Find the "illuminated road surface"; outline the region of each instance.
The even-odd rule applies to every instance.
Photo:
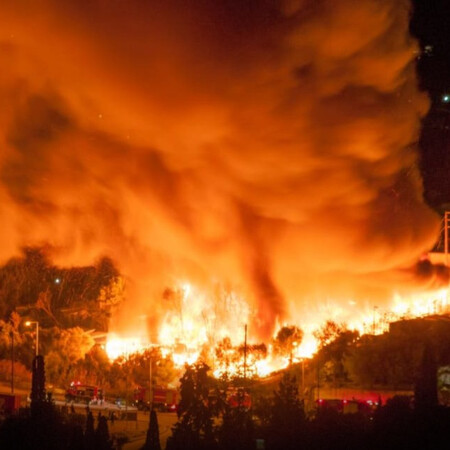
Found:
[[[138,423],[137,425],[138,431],[136,431],[135,436],[131,441],[123,446],[123,450],[138,450],[144,445],[149,422],[149,413],[138,412]],[[161,448],[165,449],[167,439],[171,434],[171,427],[177,422],[177,415],[174,413],[164,413],[158,412],[157,414],[159,427]],[[131,431],[133,426],[136,430],[136,422],[129,422],[127,435],[134,435]],[[113,427],[117,427],[115,423],[114,426],[110,428],[110,433],[116,431]]]

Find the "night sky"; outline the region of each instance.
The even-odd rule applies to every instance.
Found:
[[[421,83],[421,88],[429,93],[431,104],[430,112],[424,120],[420,143],[422,154],[421,168],[424,180],[425,198],[429,204],[439,210],[449,209],[450,199],[450,101],[446,101],[445,95],[450,94],[450,2],[446,0],[414,0],[415,9],[411,24],[411,32],[419,38],[422,52],[417,59],[417,67]]]

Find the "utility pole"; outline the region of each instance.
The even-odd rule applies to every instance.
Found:
[[[320,398],[320,372],[319,359],[317,355],[317,400],[321,399]]]
[[[246,381],[246,377],[247,361],[247,324],[245,324],[245,328],[244,347],[244,382]]]
[[[150,408],[150,412],[152,411],[153,407],[153,398],[152,379],[152,357],[150,354],[149,363],[149,396]]]
[[[302,363],[302,398],[304,398],[305,385],[304,380],[305,382],[304,377],[305,377],[304,374],[304,358],[303,356],[301,361]]]
[[[373,335],[375,335],[376,327],[376,311],[378,308],[379,307],[375,306],[373,308],[373,326],[372,324],[373,331],[372,329]]]
[[[448,239],[449,241],[448,231],[450,216],[450,211],[446,211],[444,214],[444,243],[445,265],[448,266],[448,243],[449,245]]]
[[[125,349],[126,353],[126,362],[127,366],[125,371],[126,379],[125,390],[126,388],[125,405],[125,416],[126,414],[125,421],[125,430],[128,430],[128,403],[129,399],[128,394],[128,386],[129,376],[128,372],[130,368],[129,361],[129,357],[128,348],[126,345]]]
[[[14,330],[12,330],[10,331],[11,343],[11,393],[14,394],[14,361],[15,357],[14,352]]]

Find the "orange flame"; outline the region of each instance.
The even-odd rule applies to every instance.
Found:
[[[213,369],[214,376],[219,377],[225,373],[231,376],[243,373],[243,358],[244,324],[251,320],[251,309],[244,299],[233,292],[226,293],[227,310],[221,307],[220,299],[212,299],[191,284],[183,283],[178,291],[179,297],[179,308],[167,311],[159,329],[157,344],[149,342],[144,329],[132,336],[120,336],[115,333],[110,333],[107,339],[106,350],[109,357],[114,359],[122,355],[143,351],[152,345],[158,345],[164,357],[171,356],[176,366],[180,368],[187,363],[191,364],[200,359],[208,359]],[[406,318],[412,318],[437,313],[443,313],[449,310],[448,289],[401,297],[395,293],[389,307],[384,311],[376,306],[366,308],[358,314],[351,308],[347,311],[340,306],[329,305],[333,320],[347,323],[348,328],[363,333],[380,334],[387,331],[390,322]],[[276,355],[268,342],[267,354],[247,352],[246,364],[249,376],[265,377],[274,371],[287,367],[291,362],[298,362],[315,354],[319,343],[312,334],[328,317],[318,314],[313,322],[302,324],[298,321],[304,332],[303,340],[298,345],[294,345],[290,357]],[[222,358],[217,358],[216,352],[224,338],[228,338],[228,346],[222,347]],[[242,346],[240,352],[236,350],[238,345]],[[250,336],[249,349],[253,340]]]

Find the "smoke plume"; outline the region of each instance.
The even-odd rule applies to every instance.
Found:
[[[415,42],[408,33],[410,3],[405,0],[285,0],[214,1],[200,0],[90,0],[40,0],[30,1],[2,0],[0,7],[0,126],[1,140],[0,167],[0,259],[4,261],[28,245],[50,244],[55,261],[64,264],[87,264],[104,254],[112,257],[135,288],[123,312],[136,311],[138,301],[159,310],[162,288],[180,277],[204,283],[225,279],[241,287],[255,305],[260,335],[270,335],[276,321],[285,319],[294,311],[305,311],[323,297],[369,299],[415,283],[411,268],[436,239],[439,221],[423,201],[416,143],[429,100],[418,91],[414,63]]]

